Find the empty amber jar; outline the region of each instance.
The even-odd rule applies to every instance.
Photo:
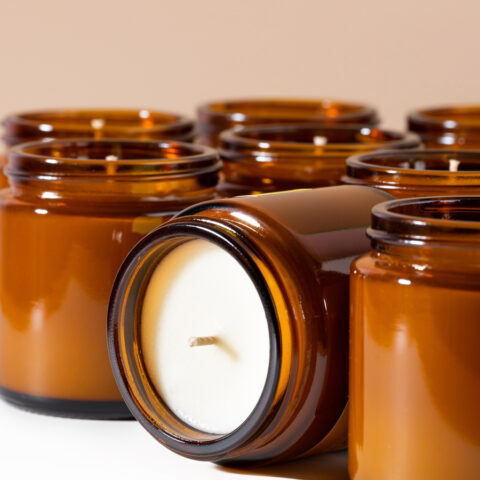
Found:
[[[408,126],[409,130],[419,134],[424,144],[430,148],[455,148],[480,149],[480,105],[457,105],[444,107],[422,109],[410,113],[408,117]]]
[[[194,125],[193,121],[183,116],[146,109],[79,109],[61,109],[17,113],[6,117],[3,122],[5,132],[3,137],[7,148],[25,142],[48,139],[73,138],[106,139],[116,138],[142,140],[159,140],[166,139],[182,141],[191,141],[193,137]],[[8,185],[7,178],[3,174],[0,178],[0,187]],[[1,167],[6,164],[7,156],[3,156]]]
[[[22,144],[11,149],[7,171],[12,188],[0,191],[0,394],[7,401],[32,410],[59,415],[95,418],[121,418],[130,416],[115,383],[109,363],[106,342],[107,310],[110,292],[117,269],[130,249],[148,232],[188,205],[211,198],[214,194],[220,163],[215,152],[208,148],[184,143],[123,140],[60,140]]]
[[[480,472],[480,357],[478,353],[478,340],[480,336],[480,197],[453,196],[397,200],[373,207],[373,224],[368,234],[372,240],[372,251],[354,262],[351,284],[351,352],[349,458],[350,477],[354,480],[449,480],[454,479],[477,480]]]
[[[369,250],[365,230],[372,205],[392,197],[379,191],[362,187],[339,186],[327,188],[242,197],[202,203],[186,210],[144,238],[131,252],[122,266],[113,289],[109,313],[109,351],[116,380],[131,412],[156,439],[175,452],[194,459],[229,463],[273,462],[345,447],[346,442],[347,368],[348,363],[349,269],[352,258]],[[243,422],[220,433],[198,426],[197,417],[211,409],[214,419],[234,417],[252,388],[257,388],[257,372],[265,368],[265,378]],[[231,262],[224,274],[218,276],[215,262],[205,262],[196,283],[187,282],[188,288],[175,291],[178,280],[187,276],[191,281],[198,257],[175,256],[196,245],[212,249]],[[251,325],[251,315],[242,315],[229,326],[230,319],[254,297],[260,299],[262,312]],[[247,362],[259,350],[258,341],[262,334],[264,351],[249,364],[251,369],[246,377],[236,373],[235,366]],[[235,265],[240,268],[250,289],[237,287],[230,274]],[[161,393],[167,376],[174,378],[173,401]],[[210,355],[220,355],[223,349],[226,354],[209,368],[197,368]],[[177,408],[175,401],[189,401],[196,409],[195,415]],[[203,331],[214,337],[201,337],[206,343],[192,342],[187,330],[197,335]],[[192,306],[167,329],[176,309],[183,311],[183,304]],[[246,388],[229,399],[243,378]],[[156,366],[151,352],[164,356]],[[157,323],[158,330],[151,330],[151,318]],[[156,283],[163,273],[168,273],[161,284]],[[244,335],[247,328],[259,334]],[[244,344],[237,344],[238,337],[244,337]],[[203,388],[210,381],[206,398]],[[184,334],[177,335],[188,322]]]
[[[421,145],[417,135],[357,125],[346,125],[326,126],[319,124],[306,124],[304,125],[286,125],[237,127],[222,133],[220,137],[220,155],[224,163],[222,178],[218,188],[222,195],[229,196],[252,193],[262,193],[300,188],[311,188],[341,184],[341,178],[345,173],[345,162],[347,157],[356,153],[366,152],[380,148],[413,148]]]
[[[214,102],[201,105],[198,109],[198,142],[211,146],[217,146],[220,133],[225,130],[237,125],[246,125],[290,123],[305,123],[316,122],[326,124],[333,124],[344,123],[374,125],[378,123],[378,117],[375,109],[362,104],[326,99],[313,99],[309,100],[303,99],[249,99],[245,100],[233,100]]]
[[[477,195],[480,191],[480,151],[456,150],[426,150],[396,151],[379,151],[351,157],[347,159],[347,174],[342,179],[345,184],[368,186],[383,190],[398,198],[445,195]]]

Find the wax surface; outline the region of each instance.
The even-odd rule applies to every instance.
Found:
[[[141,321],[141,341],[145,365],[152,382],[165,403],[184,422],[202,431],[218,434],[227,434],[239,427],[248,417],[257,404],[263,390],[268,372],[270,349],[269,331],[265,313],[260,296],[248,274],[236,259],[223,249],[206,240],[196,239],[178,246],[163,258],[157,267],[146,290]],[[213,345],[190,346],[191,337],[204,337],[213,336],[218,340]]]

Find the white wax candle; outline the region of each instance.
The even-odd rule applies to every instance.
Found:
[[[254,409],[262,393],[268,372],[270,349],[269,331],[264,308],[259,294],[251,279],[240,263],[224,249],[206,240],[196,239],[180,245],[165,256],[156,268],[146,290],[141,321],[141,338],[144,361],[152,382],[165,403],[183,421],[193,427],[203,431],[218,434],[230,433],[242,424]]]

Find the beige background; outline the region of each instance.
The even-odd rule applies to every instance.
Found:
[[[0,0],[0,116],[15,110],[51,107],[80,106],[138,106],[192,113],[195,105],[204,100],[245,96],[325,96],[368,102],[377,105],[388,127],[403,127],[405,112],[415,107],[456,102],[480,102],[478,77],[480,73],[480,2],[476,0],[406,0],[392,2],[388,0],[290,0],[151,0],[108,1],[96,0],[71,1],[65,0]]]

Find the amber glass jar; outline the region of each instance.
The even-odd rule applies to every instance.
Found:
[[[112,295],[109,314],[109,350],[115,376],[125,400],[132,413],[153,436],[170,449],[187,457],[224,463],[273,462],[345,447],[346,441],[346,415],[347,395],[349,266],[354,257],[369,249],[365,231],[372,205],[392,197],[371,188],[341,186],[327,188],[242,197],[202,203],[188,209],[144,238],[130,253],[119,272]],[[256,403],[243,423],[225,433],[214,433],[193,427],[193,415],[186,422],[173,413],[174,408],[156,388],[155,371],[146,357],[153,337],[154,349],[160,349],[161,334],[145,337],[143,333],[148,319],[147,299],[156,275],[174,252],[201,240],[220,251],[239,265],[262,303],[263,314],[255,327],[267,329],[266,376]],[[216,307],[224,300],[220,291],[230,294],[237,287],[223,278],[217,279],[208,262],[200,278],[209,289],[198,301],[193,295],[197,287],[186,290],[178,303],[190,302],[192,306],[191,330],[215,314]],[[212,383],[215,399],[210,407],[220,414],[235,415],[236,406],[225,401],[229,394],[224,383]],[[220,319],[218,345],[225,343],[227,319],[249,299],[242,289],[239,301],[228,301]],[[257,335],[252,335],[244,350],[234,348],[235,362],[242,363],[252,355],[256,347]],[[184,259],[173,265],[168,281],[176,283],[177,273],[185,274],[196,258]],[[165,346],[176,351],[183,348],[172,335]],[[199,403],[201,399],[198,389],[190,388],[185,392]],[[241,336],[248,319],[247,315],[240,319],[237,335]],[[168,292],[160,302],[175,309]],[[200,387],[210,372],[200,371]],[[156,318],[168,319],[160,314],[162,306],[153,313]],[[170,375],[176,375],[177,364],[172,362]],[[253,370],[264,368],[262,362],[254,362]],[[207,351],[195,353],[199,360]],[[181,329],[182,317],[175,327]]]
[[[223,178],[219,185],[219,190],[222,195],[229,196],[252,193],[263,193],[301,188],[309,188],[337,185],[341,183],[341,178],[345,173],[345,162],[347,157],[356,153],[366,152],[380,148],[412,148],[420,146],[420,140],[416,135],[357,125],[346,125],[326,126],[319,124],[306,124],[304,125],[286,125],[237,127],[223,132],[220,137],[220,154],[224,163]]]
[[[262,99],[250,100],[233,100],[214,102],[201,105],[198,109],[198,142],[211,146],[217,146],[219,134],[223,131],[237,125],[246,125],[290,123],[305,123],[316,122],[326,124],[334,124],[343,123],[373,125],[378,124],[378,117],[375,109],[366,105],[327,99]]]
[[[356,480],[426,480],[477,479],[480,471],[480,357],[478,353],[478,340],[480,336],[480,197],[452,196],[397,200],[373,207],[373,226],[367,231],[372,241],[372,251],[353,263],[351,286],[351,353],[349,460],[351,479]]]
[[[130,416],[116,387],[109,363],[105,333],[109,295],[117,269],[130,249],[148,232],[188,205],[213,197],[221,163],[215,152],[208,148],[184,143],[123,140],[59,140],[22,144],[11,149],[7,172],[12,188],[0,191],[0,394],[10,402],[35,411],[60,415],[95,418],[120,418]]]
[[[480,193],[480,151],[456,150],[426,150],[396,151],[379,151],[351,157],[347,159],[347,174],[342,179],[345,184],[368,186],[383,190],[398,198],[445,195],[475,195]]]
[[[430,148],[457,148],[480,149],[480,105],[456,105],[444,107],[423,109],[415,111],[409,114],[408,119],[408,129],[420,135],[424,144]]]
[[[104,109],[88,110],[63,109],[59,110],[50,110],[26,112],[10,115],[3,120],[4,131],[4,141],[7,148],[25,142],[48,139],[74,138],[107,139],[117,138],[141,140],[159,140],[166,139],[182,141],[189,141],[193,139],[194,124],[192,120],[179,115],[144,109]],[[8,185],[6,176],[0,175],[0,187]],[[7,155],[2,158],[1,166],[6,165]]]

